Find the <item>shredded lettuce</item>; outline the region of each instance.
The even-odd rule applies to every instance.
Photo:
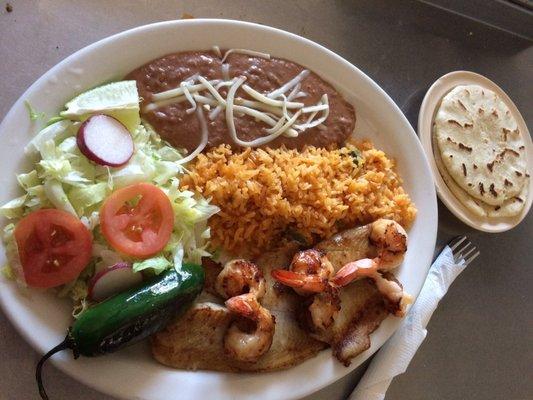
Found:
[[[7,264],[4,268],[4,274],[12,279],[14,279],[22,286],[26,286],[21,263],[19,258],[17,245],[14,236],[14,231],[15,225],[11,223],[4,227],[2,238],[5,246],[6,252]]]
[[[85,216],[85,215],[80,218],[81,222],[85,225],[88,230],[93,231],[99,224],[99,212],[95,211],[93,211],[89,216]]]
[[[15,274],[13,271],[13,270],[9,264],[6,264],[0,271],[3,276],[7,279],[10,280],[14,280],[15,278]]]
[[[99,183],[90,184],[82,186],[74,187],[68,192],[68,197],[76,206],[76,212],[80,215],[84,215],[86,210],[89,210],[93,206],[102,202],[106,198],[109,193],[109,190],[107,182],[97,182]]]
[[[26,200],[28,196],[25,194],[10,201],[6,203],[0,207],[0,214],[10,219],[23,217],[23,210]]]
[[[73,293],[77,299],[79,297],[79,301],[74,300],[74,304],[73,308],[72,315],[75,319],[78,319],[85,310],[90,307],[90,303],[87,299],[87,295],[86,292],[81,292],[81,297],[75,289],[73,289]]]
[[[47,197],[56,208],[70,213],[77,216],[76,212],[73,207],[63,188],[62,184],[58,181],[54,179],[50,179],[45,181],[44,186],[44,191]]]
[[[136,262],[133,263],[132,268],[134,272],[139,272],[145,270],[150,270],[156,275],[158,275],[164,271],[172,267],[172,263],[164,256],[160,256]]]
[[[39,186],[41,182],[39,178],[36,170],[34,170],[29,173],[24,173],[20,174],[17,176],[17,180],[20,186],[26,191],[35,186]]]
[[[48,126],[60,121],[64,120],[65,118],[66,117],[58,116],[54,116],[56,117],[52,117],[46,122],[46,126]]]
[[[166,247],[166,249],[172,252],[174,263],[176,269],[180,268],[183,262],[201,263],[201,258],[211,256],[207,249],[210,232],[207,224],[207,220],[219,211],[219,208],[211,204],[205,199],[196,195],[190,191],[181,191],[179,188],[179,180],[176,178],[172,178],[169,186],[163,188],[170,200],[175,215],[180,217],[175,219],[174,233]]]
[[[64,285],[58,293],[58,297],[69,297],[73,302],[73,309],[72,314],[74,318],[77,318],[89,307],[90,303],[87,298],[89,286],[88,281],[93,276],[95,269],[94,264],[90,263],[89,266],[84,269],[78,278],[71,282]]]
[[[45,143],[49,141],[53,141],[58,140],[62,137],[68,135],[73,125],[72,121],[62,120],[46,127],[40,131],[38,133],[28,144],[25,148],[25,151],[28,155],[39,151],[42,155],[42,150]]]
[[[163,186],[169,183],[173,177],[184,172],[183,167],[174,162],[182,157],[177,151],[161,139],[149,126],[139,125],[133,136],[136,152],[127,164],[120,168],[114,169],[111,175],[116,187],[123,187],[135,183],[145,181],[150,181],[159,186]]]
[[[24,101],[24,103],[28,111],[30,120],[33,121],[37,121],[35,120],[41,119],[46,117],[46,114],[43,112],[37,112],[28,101]]]
[[[78,315],[90,304],[87,300],[87,282],[96,271],[119,262],[126,261],[132,264],[134,271],[144,271],[150,274],[158,274],[173,267],[179,271],[184,262],[200,263],[202,257],[209,256],[208,248],[210,236],[207,220],[220,210],[206,199],[190,191],[180,190],[178,177],[186,171],[177,161],[182,159],[182,154],[159,137],[147,123],[141,123],[139,115],[139,100],[135,81],[121,81],[102,86],[84,93],[67,103],[66,108],[60,115],[49,120],[47,126],[38,132],[26,147],[26,154],[35,160],[35,169],[18,175],[16,180],[23,191],[22,195],[0,206],[0,215],[15,220],[43,207],[54,207],[76,215],[93,234],[93,256],[91,264],[76,280],[62,287],[58,294],[72,298],[75,304],[74,315]],[[140,181],[150,182],[162,189],[170,199],[174,213],[174,229],[170,240],[164,250],[152,258],[145,260],[131,259],[114,251],[107,243],[100,231],[99,210],[104,200],[115,190]],[[104,113],[120,120],[131,131],[136,153],[125,166],[118,168],[96,165],[82,154],[77,145],[76,134],[82,122],[94,113]],[[14,224],[9,224],[4,231],[9,274],[23,281],[23,275],[13,234]],[[39,115],[28,105],[31,115]]]

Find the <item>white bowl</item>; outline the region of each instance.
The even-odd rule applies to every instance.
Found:
[[[418,127],[419,136],[429,161],[431,170],[433,174],[438,195],[441,200],[452,213],[466,224],[478,230],[493,233],[503,232],[511,229],[520,223],[528,213],[533,201],[533,179],[529,179],[529,188],[525,206],[519,215],[511,217],[481,217],[465,207],[449,188],[439,172],[435,159],[432,128],[434,118],[444,96],[457,86],[462,85],[479,85],[495,92],[507,106],[515,119],[518,127],[524,138],[528,163],[527,170],[531,174],[533,170],[533,144],[525,121],[514,103],[500,87],[486,77],[470,71],[453,71],[436,80],[426,93],[419,112]]]
[[[357,109],[356,135],[368,138],[398,161],[398,169],[405,181],[404,186],[418,207],[418,216],[410,232],[410,246],[404,263],[398,271],[398,276],[408,293],[417,296],[425,279],[434,251],[437,227],[437,211],[435,191],[427,160],[417,137],[401,111],[384,91],[361,71],[337,55],[316,43],[287,32],[255,24],[225,20],[180,20],[143,26],[115,35],[84,48],[55,66],[32,85],[14,105],[0,126],[0,167],[3,171],[1,201],[5,201],[17,194],[14,174],[28,169],[30,165],[24,161],[23,148],[36,130],[30,123],[22,101],[27,100],[37,109],[53,115],[76,93],[112,79],[119,79],[132,69],[167,53],[197,49],[209,49],[215,44],[223,48],[245,48],[269,52],[274,56],[286,58],[308,67],[336,86]],[[271,373],[249,374],[179,371],[160,365],[150,357],[147,344],[137,345],[114,354],[98,358],[81,358],[75,361],[67,351],[53,357],[53,362],[64,371],[84,383],[106,393],[122,398],[149,399],[293,399],[303,397],[337,380],[359,365],[379,348],[399,326],[400,319],[390,317],[372,336],[372,347],[354,359],[350,367],[346,368],[333,358],[329,350],[289,370]],[[6,314],[18,330],[37,351],[44,353],[62,340],[70,321],[70,305],[50,293],[18,289],[15,284],[2,278],[0,282],[0,301]],[[0,265],[4,264],[4,256],[1,250]]]

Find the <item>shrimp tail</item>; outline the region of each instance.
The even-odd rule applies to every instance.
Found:
[[[272,277],[277,281],[285,285],[296,289],[300,289],[304,290],[308,292],[319,293],[325,290],[327,283],[327,279],[324,278],[317,275],[306,275],[287,270],[281,269],[273,270],[271,272]]]
[[[400,265],[404,258],[407,248],[407,234],[402,226],[393,220],[383,219],[378,219],[372,223],[372,228],[369,239],[372,244],[377,248],[380,264],[379,269],[382,271],[390,270]]]
[[[248,294],[243,294],[245,295],[236,296],[226,300],[225,304],[227,308],[231,313],[247,318],[254,320],[254,319],[258,306],[254,308],[255,303],[257,303],[257,299],[253,298]]]
[[[376,272],[378,268],[379,263],[379,259],[373,259],[365,258],[352,262],[348,263],[341,268],[335,275],[332,280],[334,284],[340,287],[348,285],[351,282],[360,278],[369,276]]]

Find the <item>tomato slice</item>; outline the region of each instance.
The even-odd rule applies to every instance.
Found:
[[[100,222],[103,235],[113,248],[122,253],[139,258],[147,258],[157,253],[163,249],[170,238],[174,223],[174,215],[170,201],[165,193],[154,185],[147,183],[138,183],[118,190],[106,199],[100,211]]]
[[[88,264],[91,258],[92,248],[92,237],[89,231],[78,218],[67,212],[55,209],[41,209],[31,213],[19,221],[14,231],[14,236],[17,244],[19,256],[24,274],[25,280],[28,286],[46,288],[57,286],[74,280]]]

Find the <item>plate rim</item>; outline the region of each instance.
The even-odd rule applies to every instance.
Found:
[[[293,33],[265,25],[249,22],[226,19],[196,19],[192,20],[171,20],[142,25],[105,37],[78,50],[53,66],[44,73],[27,88],[9,110],[0,124],[0,132],[4,131],[5,121],[12,118],[14,114],[26,97],[58,70],[84,54],[113,41],[130,35],[174,25],[192,25],[208,23],[235,25],[239,25],[245,28],[264,30],[287,36],[292,39],[317,48],[331,59],[335,60],[351,70],[372,87],[388,103],[416,143],[422,161],[431,178],[431,174],[428,159],[412,127],[403,113],[398,106],[392,99],[380,86],[361,70],[347,60],[320,44]],[[116,388],[105,387],[76,372],[68,369],[69,363],[59,357],[50,359],[54,365],[67,374],[80,382],[101,392],[121,398],[127,398],[123,391]],[[39,341],[23,328],[21,322],[8,310],[4,294],[0,290],[0,304],[5,314],[21,336],[39,353],[43,353],[47,349],[43,349]],[[429,193],[430,202],[428,206],[431,212],[429,223],[432,229],[428,229],[428,242],[435,248],[438,224],[438,212],[435,192],[435,188],[432,184],[431,187],[425,188]],[[343,368],[341,373],[335,373],[335,378],[320,385],[310,386],[295,393],[287,393],[287,399],[297,398],[311,394],[331,384],[345,376],[356,368],[356,365],[348,368]],[[401,321],[387,324],[385,320],[381,328],[391,330],[391,325],[396,327],[386,335],[388,340],[397,329]],[[368,350],[362,354],[358,366],[382,346],[382,342],[377,348]],[[424,260],[426,274],[429,269],[432,258],[432,254]],[[412,293],[416,299],[421,289],[422,284],[418,290]]]
[[[418,117],[418,134],[431,169],[438,197],[444,204],[456,217],[469,226],[480,231],[490,233],[501,233],[512,229],[522,222],[530,211],[533,201],[533,179],[529,178],[529,188],[525,206],[520,214],[514,217],[504,217],[494,218],[478,216],[464,206],[451,191],[442,177],[435,162],[432,135],[432,127],[437,109],[443,97],[456,86],[463,84],[477,84],[488,88],[498,94],[510,109],[523,135],[529,162],[527,166],[529,172],[533,170],[533,146],[530,133],[521,113],[512,100],[502,88],[490,79],[476,72],[465,70],[456,70],[445,74],[434,81],[427,91],[421,105]],[[498,225],[492,225],[495,221]]]

